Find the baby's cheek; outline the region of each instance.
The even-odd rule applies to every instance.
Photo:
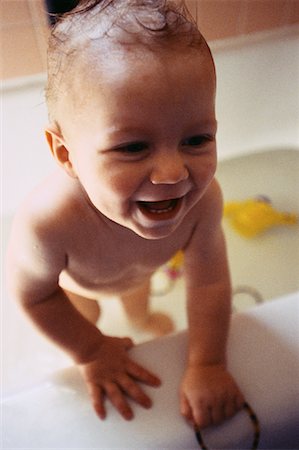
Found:
[[[140,180],[136,176],[135,174],[129,171],[121,171],[123,172],[118,172],[107,177],[105,181],[105,186],[110,192],[114,196],[118,199],[124,201],[134,195],[138,189],[140,184]]]

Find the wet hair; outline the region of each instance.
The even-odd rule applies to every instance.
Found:
[[[90,50],[96,47],[96,52],[93,56],[103,62],[114,54],[111,49],[123,51],[127,50],[134,54],[138,46],[152,52],[176,48],[194,48],[200,50],[204,47],[209,50],[206,42],[198,29],[196,23],[188,11],[183,1],[179,4],[169,0],[81,0],[74,9],[58,18],[49,38],[48,53],[48,79],[46,89],[46,96],[50,122],[56,122],[56,109],[58,101],[70,92],[75,84],[79,84],[78,77],[87,66],[91,71],[93,65],[90,61]]]

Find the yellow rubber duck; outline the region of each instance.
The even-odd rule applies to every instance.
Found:
[[[293,225],[298,223],[298,215],[290,213],[276,211],[271,204],[270,200],[264,196],[260,196],[256,198],[237,202],[227,202],[224,207],[224,217],[230,220],[230,222],[233,227],[239,234],[248,238],[252,238],[261,233],[274,226],[281,225]],[[171,280],[175,280],[182,275],[184,256],[183,250],[181,250],[176,253],[166,265],[165,270],[168,276]]]
[[[298,215],[292,213],[280,212],[274,209],[270,201],[267,197],[262,196],[254,199],[250,199],[243,201],[239,201],[227,202],[224,207],[224,217],[228,219],[235,230],[241,235],[248,238],[252,238],[274,226],[281,225],[292,225],[298,223]]]

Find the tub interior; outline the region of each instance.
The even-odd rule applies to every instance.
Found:
[[[281,295],[298,290],[299,286],[298,272],[299,262],[299,225],[289,226],[283,225],[272,228],[254,238],[243,238],[233,229],[228,221],[224,218],[223,225],[226,237],[233,284],[235,289],[239,286],[251,286],[259,292],[264,300],[269,300]],[[274,150],[270,149],[220,162],[217,173],[217,177],[222,187],[225,202],[232,201],[239,201],[260,196],[266,196],[271,202],[273,207],[278,211],[299,213],[299,176],[299,151],[294,149],[278,148]],[[245,305],[246,291],[243,295],[235,295],[235,301],[241,308]]]

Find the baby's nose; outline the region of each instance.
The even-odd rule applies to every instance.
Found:
[[[157,156],[150,176],[150,180],[152,184],[176,184],[184,180],[188,179],[189,173],[183,159],[181,155],[178,152],[175,154],[164,156]]]

